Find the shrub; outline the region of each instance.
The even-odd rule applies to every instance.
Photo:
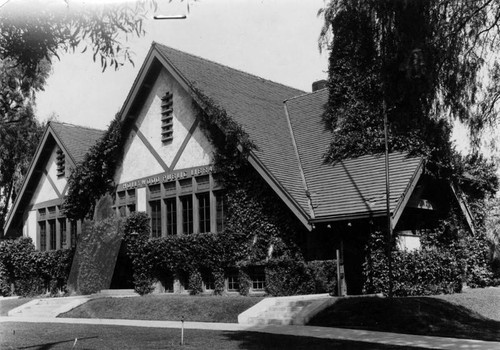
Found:
[[[19,238],[15,240],[4,241],[0,243],[0,286],[2,295],[5,296],[12,294],[11,285],[14,286],[14,294],[21,296],[34,296],[48,292],[52,295],[63,293],[65,292],[70,269],[73,259],[74,251],[69,249],[68,250],[48,251],[36,251],[30,238]]]
[[[217,295],[222,295],[224,291],[225,287],[225,277],[223,271],[219,271],[221,270],[213,272],[214,283],[215,285],[214,294]]]
[[[246,270],[244,269],[239,269],[238,275],[239,283],[239,293],[244,296],[247,296],[249,293],[251,284],[251,280]]]
[[[420,250],[410,251],[392,251],[393,291],[394,296],[406,296],[440,294],[449,294],[461,291],[463,281],[473,286],[474,281],[481,281],[485,284],[492,282],[487,268],[486,259],[481,250],[480,237],[465,236],[461,238],[456,234],[451,239],[448,231],[441,232],[432,232],[422,237],[422,246]],[[381,233],[377,233],[372,236],[367,248],[368,252],[364,267],[365,282],[364,293],[388,293],[389,278],[387,257],[384,247],[384,240]]]
[[[326,260],[322,261],[320,260],[318,261],[311,261],[307,262],[307,266],[309,273],[313,279],[314,283],[314,293],[337,293],[337,281],[336,260]]]
[[[201,273],[197,270],[195,270],[191,272],[189,276],[189,280],[188,284],[189,284],[190,295],[195,295],[199,294],[203,292],[202,283],[202,277]]]
[[[279,296],[301,294],[310,294],[315,292],[315,282],[309,270],[304,262],[289,259],[283,260],[275,260],[269,261],[265,269],[266,277],[266,290],[270,295]]]
[[[109,288],[123,237],[123,227],[121,219],[118,219],[110,217],[99,221],[85,221],[83,227],[79,240],[74,263],[69,278],[71,286],[78,292],[82,294],[91,294],[103,289]]]

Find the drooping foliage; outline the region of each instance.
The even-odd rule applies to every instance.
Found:
[[[0,124],[0,231],[2,230],[7,212],[17,194],[43,131],[42,125],[35,119],[34,110],[34,96],[29,94],[30,86],[41,88],[48,74],[48,65],[41,65],[39,71],[33,78],[27,78],[23,76],[22,71],[12,60],[1,60],[0,65],[0,118],[11,112],[12,123]]]
[[[71,219],[80,220],[91,217],[96,203],[104,194],[113,194],[115,189],[114,178],[115,172],[123,157],[125,137],[124,136],[127,123],[122,123],[118,114],[110,124],[105,134],[95,145],[90,148],[83,161],[73,169],[68,179],[68,192],[63,205],[67,217]]]
[[[352,65],[373,73],[370,78],[378,82],[378,89],[374,92],[373,101],[379,106],[383,95],[387,103],[387,110],[392,126],[399,131],[414,130],[426,124],[428,119],[439,119],[447,117],[460,120],[470,127],[471,135],[477,137],[484,126],[496,120],[498,93],[494,79],[498,74],[498,67],[490,57],[498,49],[500,42],[498,38],[500,14],[500,3],[492,0],[468,1],[448,1],[426,0],[422,1],[376,0],[361,1],[357,0],[332,0],[322,12],[325,19],[320,44],[331,48],[330,77],[338,69],[344,69]],[[335,126],[335,117],[331,115],[327,119]],[[360,58],[371,65],[366,68]]]
[[[330,50],[329,65],[329,98],[323,118],[326,129],[332,131],[332,141],[325,161],[333,162],[349,157],[384,151],[384,112],[388,118],[390,151],[400,150],[423,156],[427,161],[427,171],[440,178],[454,180],[473,200],[482,199],[496,192],[498,185],[495,175],[495,168],[492,162],[475,154],[465,157],[458,155],[451,143],[452,120],[459,120],[468,126],[475,145],[478,145],[483,128],[496,120],[498,109],[496,103],[498,92],[492,79],[490,88],[483,85],[489,69],[493,78],[499,69],[486,59],[499,45],[497,24],[500,17],[500,3],[493,1],[462,2],[429,0],[420,1],[376,0],[332,0],[322,12],[325,22],[320,42]]]
[[[44,82],[39,79],[41,70],[50,65],[52,59],[64,53],[91,50],[93,61],[99,61],[103,69],[110,67],[117,69],[126,62],[133,63],[130,49],[125,43],[127,36],[144,36],[143,22],[148,11],[156,9],[156,0],[139,0],[132,3],[123,3],[119,5],[82,5],[72,1],[50,2],[39,0],[21,0],[3,3],[0,13],[0,60],[9,63],[9,68],[20,72],[22,77],[17,84],[25,99],[43,89]],[[0,125],[17,120],[16,110],[20,104],[0,107]]]

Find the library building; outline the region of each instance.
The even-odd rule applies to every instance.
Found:
[[[335,259],[335,251],[341,246],[349,294],[359,294],[361,287],[361,270],[366,239],[375,226],[384,227],[387,218],[385,155],[368,155],[329,164],[323,161],[332,136],[323,126],[321,117],[329,95],[325,81],[314,82],[312,92],[297,90],[154,42],[121,108],[120,117],[132,125],[127,133],[123,159],[115,173],[116,194],[115,208],[118,215],[125,216],[136,211],[147,212],[151,219],[151,237],[224,231],[227,207],[223,185],[214,167],[214,147],[201,125],[196,111],[205,107],[200,93],[222,109],[244,131],[255,146],[248,155],[248,162],[281,202],[302,233],[301,248],[308,260]],[[60,208],[67,190],[67,178],[72,168],[83,160],[86,153],[105,131],[50,121],[34,156],[26,178],[7,218],[4,230],[5,237],[30,236],[38,250],[64,249],[73,246],[81,229],[81,223],[67,220]],[[421,231],[433,227],[447,209],[441,194],[453,195],[472,229],[470,212],[457,191],[451,185],[444,186],[427,176],[424,159],[401,153],[390,153],[389,159],[390,193],[389,209],[393,228],[398,234],[399,249],[419,249]],[[262,274],[255,274],[251,286],[257,291],[265,288]]]

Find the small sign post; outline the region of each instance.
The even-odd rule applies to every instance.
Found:
[[[184,343],[184,316],[182,316],[181,321],[181,343],[179,344],[183,345]]]

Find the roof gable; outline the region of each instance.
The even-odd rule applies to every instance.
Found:
[[[122,119],[136,117],[141,103],[141,99],[152,85],[150,81],[164,67],[191,95],[196,102],[203,108],[205,103],[199,93],[207,97],[225,111],[249,136],[256,147],[251,156],[250,162],[306,226],[308,215],[308,202],[300,173],[300,169],[290,133],[287,119],[285,115],[283,101],[288,98],[304,93],[303,91],[289,87],[179,51],[154,42],[121,110]]]
[[[69,167],[73,167],[83,160],[84,156],[92,145],[96,143],[98,139],[104,135],[104,131],[64,123],[54,122],[53,121],[48,123],[41,140],[38,145],[22,184],[19,194],[13,204],[11,209],[8,214],[6,220],[4,233],[8,234],[15,220],[19,219],[23,215],[24,209],[29,203],[34,190],[40,177],[41,170],[47,160],[48,156],[55,145],[61,148],[66,156]]]

